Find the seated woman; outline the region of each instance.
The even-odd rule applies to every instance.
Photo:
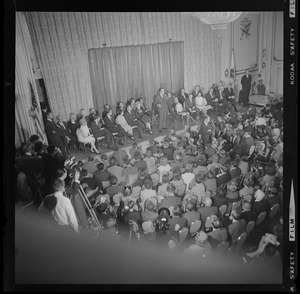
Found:
[[[197,116],[199,116],[200,112],[202,112],[205,117],[207,115],[207,111],[208,107],[207,106],[207,102],[206,100],[202,95],[200,91],[197,96],[195,98],[195,103]]]
[[[88,128],[86,120],[83,118],[79,120],[79,124],[80,126],[77,130],[77,138],[79,142],[86,144],[88,143],[91,144],[91,152],[94,152],[99,153],[95,145],[95,140],[94,136],[90,134],[89,128]]]
[[[151,130],[151,119],[143,110],[139,101],[136,101],[134,107],[135,105],[134,111],[136,115],[137,119],[144,123],[146,126],[146,127],[150,134],[154,134],[153,133]]]
[[[128,124],[124,116],[124,111],[122,109],[118,108],[116,112],[116,120],[115,118],[116,124],[117,124],[121,126],[128,135],[129,133],[130,138],[133,140],[134,140],[133,135],[133,131],[132,127]]]
[[[187,114],[184,110],[184,109],[182,105],[179,101],[178,97],[174,97],[174,104],[175,112],[177,115],[186,116]]]

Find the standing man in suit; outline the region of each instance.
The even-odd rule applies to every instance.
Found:
[[[249,102],[249,96],[251,88],[252,77],[249,73],[249,70],[246,70],[245,75],[242,76],[241,81],[242,88],[244,91],[244,96],[245,104],[247,105]]]
[[[209,125],[210,119],[210,117],[205,115],[204,120],[200,127],[200,131],[199,131],[204,145],[205,147],[208,143],[212,142],[211,141],[212,132]]]
[[[156,103],[158,111],[159,119],[159,131],[161,134],[162,130],[163,129],[167,129],[167,114],[168,110],[167,101],[167,97],[166,97],[164,88],[160,88],[158,91],[158,95],[156,97]]]
[[[64,144],[70,147],[75,147],[76,139],[71,133],[70,129],[68,127],[67,123],[63,121],[63,119],[61,115],[57,115],[57,128],[62,140]]]
[[[49,145],[53,145],[61,150],[62,153],[64,157],[67,157],[66,148],[65,143],[62,141],[61,136],[57,127],[57,126],[53,120],[53,116],[52,112],[48,112],[47,115],[47,119],[45,122],[45,129]]]

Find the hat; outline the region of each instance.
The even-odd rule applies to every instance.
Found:
[[[202,243],[202,244],[206,241],[208,237],[206,233],[204,231],[200,231],[200,233],[199,231],[195,237],[195,241],[198,243]]]

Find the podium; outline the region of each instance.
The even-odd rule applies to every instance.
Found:
[[[260,107],[264,107],[266,104],[270,102],[270,101],[267,95],[251,95],[253,96],[249,96],[249,104],[255,106]]]

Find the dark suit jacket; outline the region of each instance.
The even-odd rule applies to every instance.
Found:
[[[211,95],[213,95],[212,97],[208,91],[205,95],[205,99],[207,100],[207,104],[209,105],[213,105],[213,100],[215,99],[213,94]]]
[[[201,90],[200,89],[197,93],[194,89],[192,93],[194,99],[198,94],[200,92],[203,97],[204,97],[204,96]]]
[[[57,129],[60,135],[65,136],[67,136],[71,134],[71,133],[66,122],[63,122],[63,126],[59,123],[55,124],[57,125]]]
[[[222,242],[222,241],[226,241],[228,238],[228,233],[226,228],[219,228],[221,229],[214,230],[210,232],[207,233],[208,239],[213,248],[216,248],[218,244]]]
[[[49,144],[51,144],[61,149],[62,145],[62,140],[61,140],[58,128],[54,121],[50,121],[47,119],[45,123],[45,129],[47,136]]]
[[[241,219],[235,222],[234,222],[228,226],[228,232],[231,238],[232,243],[234,243],[236,242],[238,237],[245,231],[246,227],[246,223],[245,219]]]
[[[135,112],[132,110],[130,114],[128,111],[126,111],[124,112],[124,116],[128,124],[131,125],[135,124],[135,121],[133,120],[137,119]]]
[[[178,101],[183,105],[186,100],[187,98],[188,100],[188,94],[186,93],[185,92],[183,96],[180,92],[177,97],[178,97]]]
[[[69,120],[67,123],[68,128],[71,134],[72,135],[76,138],[77,138],[76,133],[77,128],[79,128],[79,126],[77,122],[73,123]]]
[[[233,179],[239,176],[240,174],[241,176],[241,169],[238,167],[235,168],[229,172],[231,177],[231,179]]]
[[[207,125],[203,122],[200,126],[200,131],[199,131],[202,137],[202,139],[208,139],[211,134],[211,132],[209,130],[209,124]]]
[[[185,108],[187,112],[190,108],[192,109],[195,105],[195,101],[193,98],[192,101],[188,98],[187,100],[186,98],[185,104]]]
[[[254,211],[255,212],[257,216],[262,212],[267,212],[268,210],[268,204],[266,199],[264,199],[260,201],[253,202],[251,206],[251,211]]]
[[[113,118],[109,118],[106,114],[104,117],[105,128],[106,127],[111,133],[115,133],[118,132],[118,129],[115,123],[115,120]]]
[[[225,88],[224,91],[225,96],[228,101],[229,96],[235,96],[235,94],[232,88],[228,89],[230,88]]]
[[[247,223],[252,220],[255,221],[256,221],[257,217],[256,213],[254,212],[256,211],[244,211],[243,213],[242,211],[241,218],[245,219]]]
[[[215,92],[215,97],[218,98],[219,103],[224,103],[222,102],[226,101],[226,99],[225,90],[222,91],[220,96],[220,92],[219,90]]]
[[[241,83],[242,87],[246,93],[249,93],[251,88],[251,86],[252,76],[249,74],[247,79],[246,75],[243,75],[241,79]]]
[[[227,183],[227,182],[231,180],[231,176],[230,176],[229,172],[226,172],[226,173],[220,176],[218,176],[216,177],[217,183],[217,187],[221,186],[222,185]]]
[[[219,216],[219,212],[218,207],[214,206],[207,207],[205,206],[203,207],[199,207],[198,210],[199,214],[200,212],[200,217],[203,224],[204,225],[208,216],[210,216],[212,214]]]

